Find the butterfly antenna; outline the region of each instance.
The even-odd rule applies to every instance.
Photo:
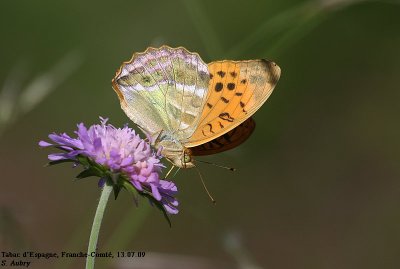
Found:
[[[196,161],[208,164],[213,165],[220,168],[226,169],[232,171],[236,171],[236,169],[234,168],[221,165],[216,164],[211,162],[200,160],[196,160]]]
[[[203,186],[206,192],[214,205],[215,203],[216,205],[216,201],[215,200],[210,193],[204,181],[199,169],[195,166],[194,167],[198,173],[201,180]]]

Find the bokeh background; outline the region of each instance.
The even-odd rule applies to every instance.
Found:
[[[137,209],[126,191],[122,193],[117,201],[111,200],[106,212],[99,243],[99,251],[146,251],[146,257],[131,259],[97,259],[97,268],[327,268],[400,268],[400,129],[399,125],[400,105],[400,3],[396,1],[327,0],[311,1],[284,0],[280,1],[202,1],[198,0],[166,1],[25,1],[0,2],[0,199],[0,251],[86,251],[91,224],[100,192],[95,179],[73,180],[78,171],[66,165],[44,168],[48,151],[38,147],[37,143],[52,131],[73,133],[78,122],[98,123],[98,116],[109,117],[113,125],[120,126],[129,121],[121,109],[110,82],[121,62],[130,59],[133,52],[160,45],[183,46],[200,54],[204,60],[269,58],[282,67],[282,77],[270,99],[254,116],[258,126],[251,138],[237,149],[201,159],[238,168],[234,173],[208,165],[200,166],[207,183],[218,204],[212,205],[202,187],[195,170],[181,171],[174,179],[179,188],[180,214],[172,217],[171,229],[159,212],[143,201]],[[30,268],[83,268],[84,259],[35,260]]]

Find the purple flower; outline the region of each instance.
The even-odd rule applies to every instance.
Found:
[[[78,178],[95,175],[101,177],[99,184],[101,186],[110,181],[121,187],[127,187],[123,184],[128,180],[139,193],[149,197],[152,202],[161,204],[166,211],[171,214],[178,214],[178,202],[174,196],[177,192],[177,186],[172,182],[160,179],[160,174],[164,165],[160,162],[161,156],[153,151],[148,143],[139,137],[134,130],[126,126],[122,128],[117,128],[107,123],[107,119],[100,118],[102,124],[92,125],[87,129],[83,123],[78,124],[78,130],[74,133],[78,136],[74,139],[65,133],[59,134],[50,134],[49,137],[54,143],[50,143],[43,141],[38,142],[41,147],[48,147],[52,146],[64,151],[59,153],[54,153],[47,156],[51,164],[67,161],[83,164],[86,169]]]

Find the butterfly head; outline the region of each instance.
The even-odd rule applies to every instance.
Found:
[[[162,131],[155,140],[154,145],[157,149],[161,149],[161,154],[171,162],[175,166],[181,168],[191,168],[195,166],[193,160],[191,150],[185,147],[177,140],[167,131]]]
[[[183,152],[183,155],[181,161],[184,166],[184,168],[191,168],[195,166],[194,163],[194,158],[193,160],[191,152],[190,150],[185,148]]]
[[[176,166],[180,168],[192,168],[196,165],[194,165],[194,160],[192,157],[192,155],[189,149],[183,149],[182,151],[176,154],[166,153],[166,155],[165,156]]]

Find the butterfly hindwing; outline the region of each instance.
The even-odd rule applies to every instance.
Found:
[[[235,128],[224,134],[206,143],[190,148],[191,154],[194,156],[198,156],[209,155],[219,153],[224,151],[229,150],[238,146],[247,140],[255,129],[255,121],[250,117]]]
[[[144,53],[135,53],[130,61],[124,62],[112,81],[113,87],[119,97],[122,108],[131,120],[147,133],[154,136],[163,130],[174,134],[177,140],[186,139],[192,135],[197,126],[206,97],[210,78],[207,65],[203,62],[198,54],[189,52],[183,48],[172,48],[163,46],[159,48],[148,48]]]
[[[223,135],[242,123],[258,110],[259,107],[268,99],[280,77],[280,69],[275,63],[265,60],[233,61],[226,60],[213,62],[208,65],[210,76],[209,90],[203,111],[196,130],[189,140],[185,144],[186,147],[194,147],[205,143]]]

